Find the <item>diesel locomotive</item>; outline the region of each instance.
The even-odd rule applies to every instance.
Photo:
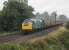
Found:
[[[43,20],[39,19],[35,19],[32,18],[24,20],[24,22],[22,24],[22,31],[25,32],[31,32],[43,29],[44,28],[44,24]]]

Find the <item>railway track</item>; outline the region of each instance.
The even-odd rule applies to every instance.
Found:
[[[37,32],[33,34],[25,35],[19,34],[15,35],[7,36],[0,37],[0,43],[11,43],[9,42],[13,43],[11,42],[18,43],[25,42],[26,41],[33,38],[40,37],[44,35],[43,33],[46,33],[51,32],[56,30],[56,27],[52,28],[51,28],[38,32]]]

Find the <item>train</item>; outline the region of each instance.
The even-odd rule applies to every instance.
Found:
[[[53,21],[53,22],[49,20],[50,21],[47,21],[42,19],[32,18],[28,18],[30,19],[25,19],[22,23],[22,30],[24,33],[25,34],[33,32],[40,31],[47,28],[58,24],[62,24],[62,22],[60,21]]]

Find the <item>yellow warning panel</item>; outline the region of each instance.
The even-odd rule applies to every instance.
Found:
[[[31,30],[32,28],[32,23],[30,22],[25,22],[27,23],[22,23],[22,30]]]

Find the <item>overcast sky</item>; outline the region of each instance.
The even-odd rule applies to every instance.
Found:
[[[47,11],[50,13],[53,11],[57,11],[58,14],[67,14],[65,15],[69,16],[69,0],[29,0],[29,5],[30,5],[35,9],[35,13],[36,12],[44,13],[42,12]],[[0,0],[0,8],[1,10],[3,6],[3,2],[6,0]],[[69,17],[68,16],[68,18],[69,18]]]

